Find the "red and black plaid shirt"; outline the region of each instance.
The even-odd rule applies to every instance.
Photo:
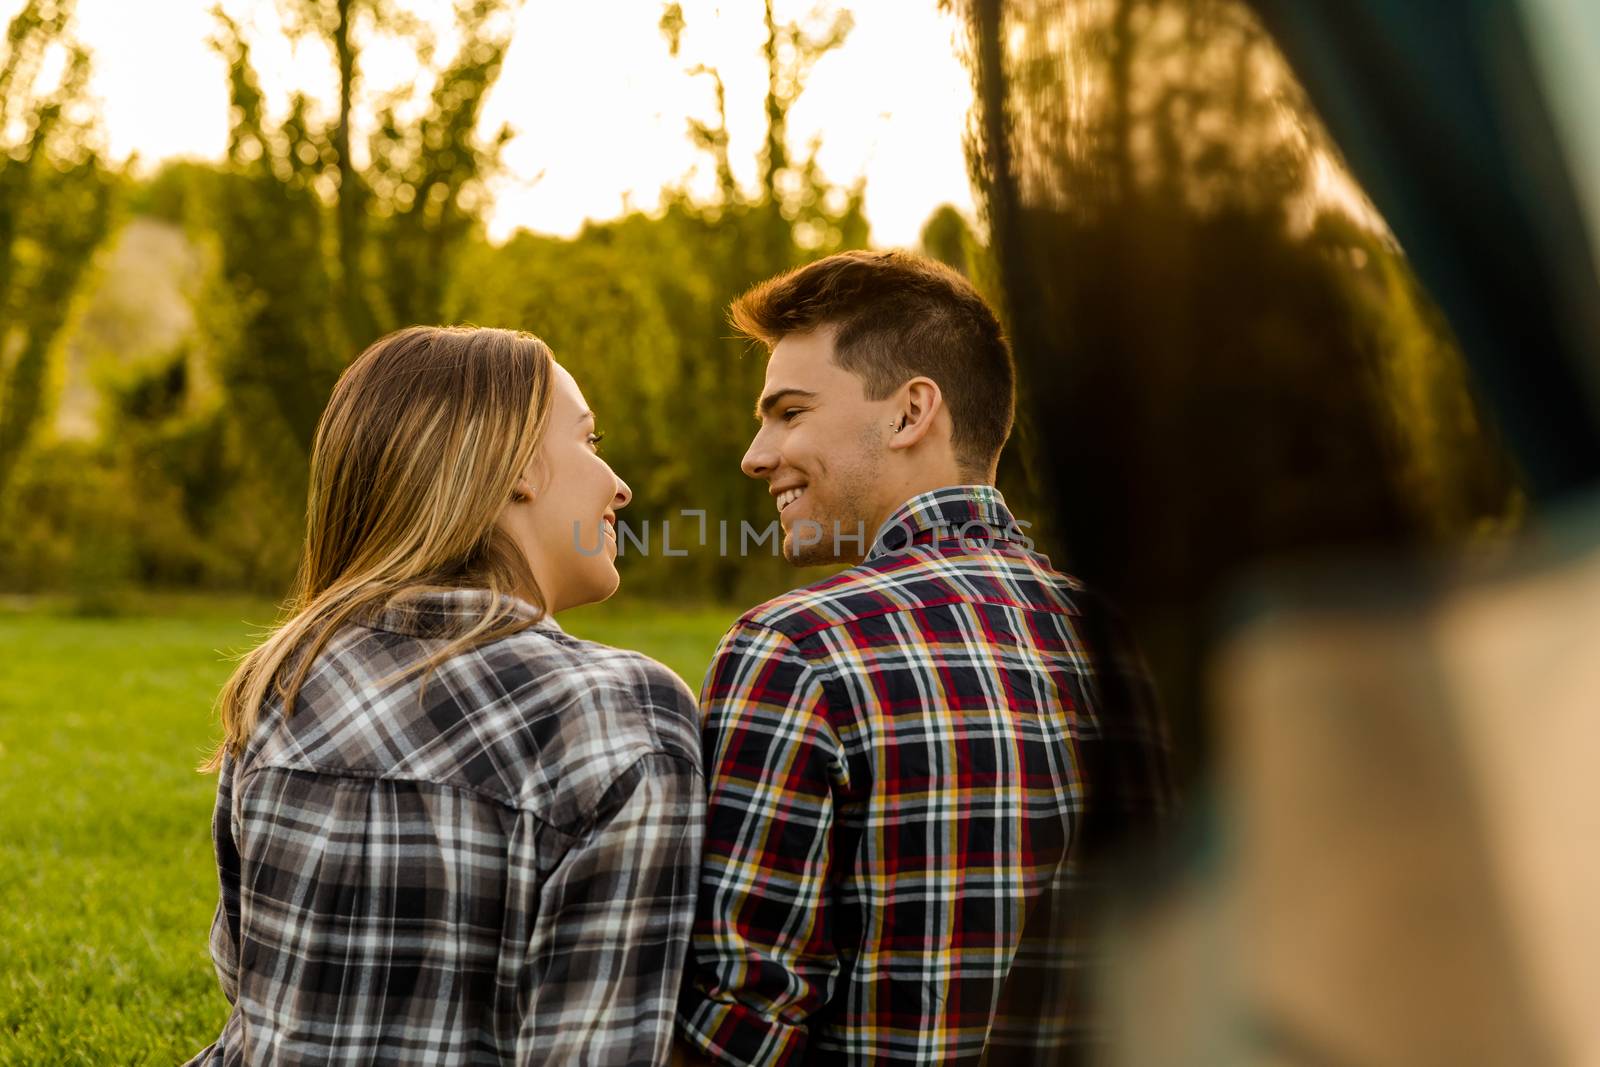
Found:
[[[1109,660],[1106,620],[1079,585],[1032,551],[996,489],[961,485],[913,497],[885,524],[860,566],[752,609],[725,635],[703,686],[708,825],[689,973],[679,1005],[679,1035],[717,1060],[741,1064],[979,1063],[1053,1062],[1089,1035],[1078,982],[1083,962],[1074,945],[1081,910],[1070,905],[1082,880],[1082,857],[1100,832],[1161,815],[1170,797],[1160,732],[1143,674]]]

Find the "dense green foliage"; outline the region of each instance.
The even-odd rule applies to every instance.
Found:
[[[12,471],[44,414],[50,350],[64,322],[78,281],[108,225],[112,180],[100,159],[86,106],[89,55],[70,37],[71,0],[29,0],[10,21],[0,48],[0,500]]]
[[[651,548],[622,562],[629,581],[660,590],[755,594],[786,587],[793,579],[766,546],[751,559],[700,550],[701,510],[712,547],[725,521],[736,543],[743,520],[760,530],[774,517],[769,498],[738,472],[764,367],[758,352],[730,338],[724,311],[730,298],[756,281],[820,255],[868,243],[861,188],[838,188],[787,144],[786,121],[810,67],[849,35],[848,15],[786,22],[766,7],[767,128],[755,183],[746,189],[731,177],[724,114],[688,129],[721,176],[709,200],[669,188],[658,211],[590,226],[572,240],[521,234],[497,248],[482,236],[483,180],[495,171],[505,132],[483,138],[476,119],[507,47],[507,4],[481,2],[458,6],[459,47],[445,60],[420,27],[389,5],[361,0],[285,4],[292,33],[321,36],[339,64],[340,110],[326,120],[303,94],[275,121],[263,97],[248,35],[220,10],[217,47],[229,64],[232,125],[228,159],[219,165],[174,164],[134,190],[130,210],[183,227],[206,261],[189,292],[196,327],[178,347],[124,358],[103,389],[100,443],[64,442],[38,450],[11,498],[18,520],[1,539],[0,582],[23,589],[75,587],[92,596],[115,582],[281,590],[298,546],[307,454],[318,413],[340,368],[377,334],[413,322],[464,322],[526,329],[543,336],[577,376],[607,432],[608,456],[636,493],[628,521]],[[411,43],[425,74],[411,111],[392,100],[371,115],[365,165],[354,164],[352,98],[361,73],[351,26]],[[670,6],[662,20],[663,48],[676,52],[683,14]],[[663,523],[672,523],[671,549],[696,548],[688,557],[665,557]],[[81,471],[72,490],[56,491],[68,468]],[[717,70],[694,66],[684,77],[710,77],[721,88]]]

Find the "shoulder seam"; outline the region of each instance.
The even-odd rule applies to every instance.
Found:
[[[808,649],[803,647],[789,634],[765,622],[751,619],[742,619],[729,630],[729,635],[745,627],[767,631],[777,635],[789,644],[799,654],[804,670],[812,673],[822,694],[822,698],[829,709],[848,707],[848,701],[840,701],[832,690],[842,681],[827,649]],[[830,714],[825,712],[820,717],[837,744],[842,746]]]
[[[821,673],[823,668],[816,663],[818,657],[826,657],[826,650],[809,650],[801,646],[800,641],[820,631],[810,631],[797,637],[769,621],[751,618],[742,618],[729,632],[730,636],[743,628],[758,629],[775,634],[793,647],[804,661],[808,669],[816,670]]]
[[[853,613],[844,618],[814,620],[797,633],[792,633],[771,622],[763,620],[750,620],[748,624],[771,630],[783,636],[798,647],[800,641],[858,621],[887,615],[958,604],[968,604],[1003,608],[1021,612],[1073,617],[1080,613],[1045,605],[1021,604],[981,597],[957,595],[915,603],[889,605],[863,612]],[[804,609],[814,619],[818,612],[813,609]]]
[[[602,799],[624,778],[637,770],[647,761],[662,758],[684,765],[689,772],[692,778],[703,780],[703,771],[695,760],[679,753],[663,750],[657,750],[642,753],[632,760],[619,768],[599,793]],[[602,807],[597,807],[596,811],[591,814],[583,825],[583,829],[570,836],[578,836],[591,830],[600,822]]]
[[[526,815],[543,826],[567,837],[578,837],[592,824],[593,818],[571,826],[563,826],[552,821],[535,809],[492,790],[411,774],[392,774],[356,768],[336,768],[317,766],[296,766],[274,762],[254,765],[239,774],[235,790],[236,795],[242,791],[248,780],[260,772],[277,770],[290,774],[316,775],[327,778],[410,783],[465,794],[493,802],[505,809]],[[650,747],[620,766],[601,791],[601,795],[610,790],[620,778],[648,759],[662,757],[687,765],[692,774],[703,778],[703,771],[691,756],[668,747]]]
[[[299,766],[276,762],[266,762],[253,765],[238,775],[236,792],[240,791],[248,780],[261,772],[277,770],[291,774],[313,775],[328,778],[396,782],[428,786],[485,799],[507,809],[528,815],[543,825],[560,832],[566,832],[536,811],[494,791],[461,783],[449,782],[414,774],[394,774],[358,768],[336,768],[313,765]]]

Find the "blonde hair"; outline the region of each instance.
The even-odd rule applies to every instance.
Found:
[[[518,478],[531,462],[543,438],[551,404],[554,360],[546,344],[530,334],[503,329],[417,326],[394,332],[369,346],[341,375],[319,422],[311,456],[305,545],[283,619],[260,645],[246,654],[222,690],[217,703],[224,736],[203,770],[216,770],[227,752],[239,757],[254,730],[269,691],[281,699],[287,717],[316,657],[346,622],[424,588],[482,588],[494,594],[488,612],[457,638],[411,668],[424,672],[465,648],[510,635],[534,623],[500,593],[531,601],[541,616],[547,608],[523,554],[495,523]]]

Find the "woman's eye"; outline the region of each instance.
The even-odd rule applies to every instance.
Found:
[[[785,421],[789,421],[796,415],[800,413],[803,409],[795,408],[790,408],[783,411],[782,416]]]
[[[605,438],[605,432],[597,432],[588,434],[587,440],[591,447],[598,453],[600,442]]]

